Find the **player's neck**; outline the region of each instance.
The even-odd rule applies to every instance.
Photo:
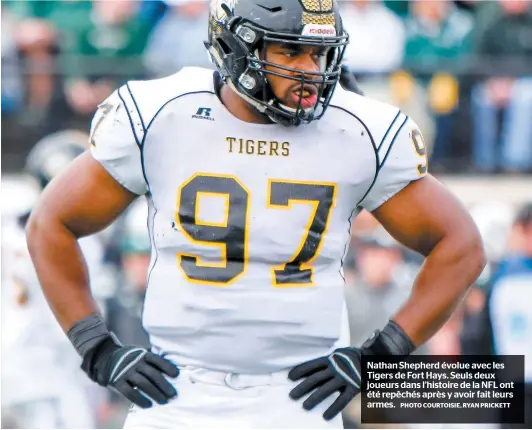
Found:
[[[229,112],[234,116],[242,121],[252,123],[266,124],[271,123],[271,120],[259,112],[232,90],[228,85],[224,84],[219,91],[221,101]]]

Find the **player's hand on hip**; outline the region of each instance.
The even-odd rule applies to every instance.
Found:
[[[325,420],[331,420],[345,408],[351,400],[359,394],[361,389],[361,350],[357,348],[342,348],[334,351],[331,355],[308,361],[293,368],[288,374],[288,378],[293,381],[303,379],[289,394],[292,399],[297,400],[314,391],[303,403],[303,409],[311,410],[336,392],[341,393],[323,415]]]
[[[288,374],[288,378],[293,381],[303,379],[289,394],[292,399],[297,400],[314,391],[303,403],[304,409],[311,410],[334,393],[340,393],[333,403],[323,414],[325,420],[331,420],[346,407],[350,401],[360,393],[362,384],[361,371],[362,366],[361,362],[362,356],[390,356],[403,357],[412,354],[417,347],[410,338],[397,323],[391,320],[382,330],[376,330],[370,338],[359,348],[344,348],[336,349],[331,355],[312,360],[294,367]]]
[[[165,404],[177,395],[176,389],[165,377],[165,375],[174,378],[179,375],[179,371],[175,364],[160,356],[153,353],[142,347],[128,346],[123,346],[111,336],[107,338],[86,352],[83,357],[82,368],[92,380],[105,387],[112,387],[140,408],[150,408],[153,404],[152,400],[159,404]]]

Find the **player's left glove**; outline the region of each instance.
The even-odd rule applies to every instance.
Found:
[[[303,409],[311,410],[334,393],[341,393],[323,415],[325,420],[331,420],[345,408],[351,400],[360,393],[362,385],[361,358],[365,355],[394,355],[405,356],[411,354],[415,349],[414,344],[402,329],[395,322],[390,321],[382,331],[377,330],[360,348],[341,348],[334,351],[331,355],[315,359],[296,366],[288,373],[288,378],[293,381],[304,378],[289,394],[292,399],[297,400],[314,391],[303,403]]]
[[[288,377],[293,381],[306,378],[288,393],[292,399],[297,400],[314,390],[315,390],[303,403],[303,409],[311,410],[335,392],[341,392],[339,396],[323,415],[325,420],[330,420],[343,410],[347,405],[361,390],[361,350],[357,348],[342,348],[334,351],[331,355],[312,360],[297,366],[290,371]]]

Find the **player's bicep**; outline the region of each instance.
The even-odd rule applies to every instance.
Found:
[[[44,191],[38,204],[34,210],[33,216],[38,217],[45,223],[51,223],[58,222],[64,225],[78,237],[81,237],[96,233],[111,224],[129,205],[138,196],[125,188],[116,181],[89,152],[85,152],[71,163],[69,167],[54,179]]]
[[[471,231],[476,231],[473,221],[464,207],[448,189],[431,175],[427,175],[422,179],[412,182],[375,210],[373,214],[376,218],[395,239],[409,248],[417,251],[426,256],[443,237],[450,233],[467,237]]]

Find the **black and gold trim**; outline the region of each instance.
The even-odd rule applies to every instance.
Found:
[[[335,18],[333,14],[311,14],[303,11],[302,20],[302,25],[314,24],[321,25],[330,25],[335,26],[336,24]]]
[[[419,129],[410,129],[410,139],[418,156],[423,158],[424,162],[417,165],[417,171],[420,176],[427,174],[428,166],[426,146],[422,134]]]
[[[290,210],[293,204],[312,204],[312,213],[304,229],[304,233],[295,253],[289,261],[279,266],[271,268],[273,286],[278,287],[308,287],[314,285],[314,270],[312,263],[320,253],[323,244],[323,240],[328,228],[331,213],[336,203],[337,185],[333,183],[307,182],[299,181],[275,180],[271,179],[268,184],[267,207],[277,209]]]
[[[245,273],[248,263],[248,228],[251,192],[233,175],[216,175],[204,173],[197,173],[179,187],[177,197],[177,204],[175,217],[178,230],[191,242],[202,246],[219,248],[221,255],[220,261],[201,261],[200,256],[191,254],[177,253],[177,263],[185,278],[190,282],[207,285],[226,287],[237,280]],[[201,197],[206,195],[220,196],[226,199],[224,211],[224,221],[220,223],[200,221],[199,216],[199,204]]]
[[[301,0],[302,3],[305,10],[311,12],[332,12],[333,8],[333,0]]]

